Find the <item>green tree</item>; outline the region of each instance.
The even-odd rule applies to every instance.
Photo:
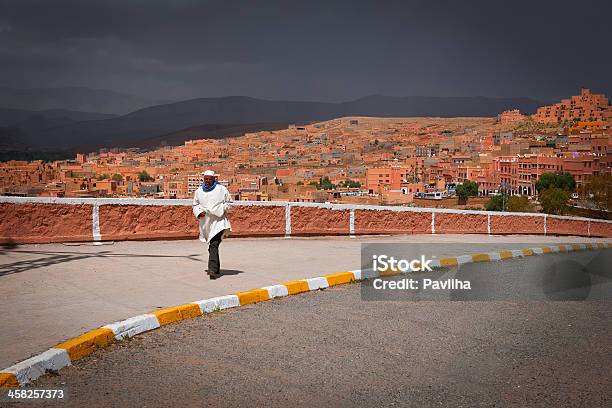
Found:
[[[98,176],[98,180],[105,180],[110,178],[111,177],[107,174],[102,174]]]
[[[503,190],[501,194],[490,196],[489,201],[485,205],[485,209],[489,211],[504,211],[508,209],[509,195]]]
[[[319,184],[321,189],[328,190],[334,189],[336,186],[333,184],[332,184],[330,179],[327,176],[320,179],[320,183]]]
[[[533,205],[529,201],[527,196],[509,196],[505,190],[502,194],[491,196],[489,200],[485,205],[486,210],[491,211],[525,212],[534,212]]]
[[[575,181],[573,177],[570,173],[564,172],[557,172],[555,173],[543,173],[539,178],[536,184],[536,189],[540,192],[547,189],[552,188],[558,188],[567,191],[571,192],[575,190],[576,185]]]
[[[115,173],[114,175],[113,173],[112,180],[113,180],[117,182],[119,182],[123,181],[123,176],[121,174],[117,173]]]
[[[466,180],[463,184],[459,185],[455,190],[460,202],[465,203],[467,202],[468,197],[478,196],[478,183],[468,180]]]
[[[508,199],[507,205],[507,211],[512,212],[533,212],[533,206],[529,201],[527,196],[513,196]]]
[[[144,169],[143,171],[142,171],[138,173],[138,177],[140,182],[147,182],[154,181],[154,178],[149,175]]]
[[[539,197],[540,203],[542,207],[542,212],[550,214],[554,214],[559,215],[566,213],[568,209],[567,206],[571,193],[568,191],[560,188],[554,187],[550,187],[552,188],[545,189],[541,192]]]
[[[303,181],[299,181],[295,184],[299,186],[300,186],[304,185]]]
[[[598,208],[603,210],[612,211],[612,175],[608,174],[597,176],[592,176],[588,178],[582,190],[584,195]]]

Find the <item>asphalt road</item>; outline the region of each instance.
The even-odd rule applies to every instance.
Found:
[[[342,237],[278,238],[229,238],[222,243],[220,250],[223,276],[216,280],[209,280],[205,273],[207,258],[206,246],[198,240],[150,241],[123,241],[101,245],[81,244],[59,244],[0,246],[0,359],[0,370],[48,349],[54,345],[104,325],[162,308],[275,284],[360,268],[360,249],[362,243],[383,243],[408,244],[416,250],[418,246],[428,253],[440,255],[455,255],[494,249],[518,249],[531,246],[608,241],[602,239],[542,236],[427,235]]]
[[[219,312],[170,325],[95,353],[54,375],[48,375],[33,383],[34,387],[66,387],[69,398],[63,406],[129,407],[272,406],[426,406],[493,406],[612,407],[612,303],[600,301],[363,301],[358,283]],[[482,264],[483,279],[495,264]],[[538,262],[532,257],[514,263]]]

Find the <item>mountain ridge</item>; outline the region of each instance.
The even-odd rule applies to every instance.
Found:
[[[110,90],[75,86],[65,87],[27,88],[0,87],[0,107],[27,110],[49,110],[58,109],[109,114],[125,114],[149,106],[168,102],[159,100],[152,100]]]
[[[182,129],[212,124],[226,124],[230,127],[270,123],[305,123],[349,116],[412,117],[492,117],[506,109],[517,108],[526,113],[533,112],[542,103],[530,98],[450,97],[430,97],[414,96],[402,97],[379,95],[370,95],[353,101],[341,102],[312,102],[267,100],[244,96],[231,96],[215,98],[197,98],[142,108],[124,115],[111,117],[99,117],[91,120],[59,121],[53,126],[17,126],[27,134],[27,143],[35,147],[67,149],[77,146],[93,149],[100,147],[125,147],[141,145],[143,140],[154,140]],[[178,143],[181,138],[171,138]],[[52,122],[53,118],[47,118],[47,122]]]

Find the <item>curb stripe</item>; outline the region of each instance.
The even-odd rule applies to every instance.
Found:
[[[289,295],[288,288],[284,285],[274,285],[272,286],[268,286],[261,289],[267,289],[269,298],[271,299],[279,297],[284,297]]]
[[[152,314],[157,317],[160,327],[171,323],[189,318],[196,317],[202,314],[199,305],[194,303],[191,303],[178,306],[166,308],[153,312]]]
[[[238,298],[241,306],[248,304],[269,300],[270,298],[267,290],[263,289],[256,289],[252,290],[243,292],[239,292],[235,294]]]
[[[13,374],[18,384],[25,384],[32,380],[37,378],[44,374],[48,370],[52,370],[56,371],[71,364],[70,357],[65,349],[52,348],[36,356],[32,357],[13,366],[7,370],[9,375]]]
[[[2,372],[1,374],[0,372],[0,388],[5,387],[3,388],[10,387],[18,387],[19,385],[15,374],[11,373]]]
[[[359,281],[362,280],[362,271],[360,270],[353,270],[355,271],[350,271],[353,273],[355,281]]]
[[[476,254],[472,254],[472,262],[489,262],[491,259],[490,255],[485,253],[478,253]]]
[[[315,278],[305,279],[308,284],[310,290],[312,291],[329,287],[329,284],[327,280],[323,277],[317,277]],[[356,277],[355,279],[360,279],[360,277],[358,278]]]
[[[333,286],[348,283],[355,281],[354,273],[350,272],[341,272],[339,273],[338,273],[326,275],[322,276],[327,279],[329,286]]]
[[[473,262],[472,261],[472,256],[470,255],[461,255],[456,257],[457,263],[460,265]]]
[[[38,355],[16,364],[0,372],[0,387],[13,387],[22,386],[36,379],[49,370],[58,370],[87,355],[118,340],[122,340],[167,324],[217,311],[285,296],[323,289],[334,286],[362,280],[362,270],[355,270],[295,281],[237,293],[230,295],[216,297],[154,311],[150,313],[136,316],[95,329],[60,344]],[[480,253],[435,259],[431,263],[433,268],[455,267],[465,264],[519,258],[556,252],[567,252],[610,248],[612,243],[597,243],[595,244],[576,244],[527,248],[520,250],[502,250],[498,252]],[[399,274],[400,270],[374,274],[378,276]]]
[[[199,305],[201,310],[202,314],[207,313],[213,312],[219,310],[223,310],[228,308],[239,307],[240,305],[237,295],[227,295],[225,296],[218,297],[197,301],[192,303]]]
[[[446,258],[442,258],[440,259],[440,263],[441,267],[451,267],[458,266],[458,262],[457,258],[453,258],[450,257]]]
[[[122,340],[144,332],[158,328],[160,325],[156,315],[149,314],[145,314],[132,317],[123,321],[112,323],[102,327],[110,329],[113,331],[116,340]]]
[[[501,254],[498,252],[490,252],[486,254],[489,256],[489,260],[492,261],[497,261],[501,260]]]
[[[399,269],[391,267],[387,267],[384,271],[379,271],[378,275],[379,277],[396,276],[400,274],[401,272]]]
[[[88,332],[55,346],[55,348],[66,350],[69,356],[71,361],[75,361],[92,353],[99,348],[107,346],[115,340],[113,330],[106,328],[100,328]]]
[[[310,288],[308,282],[304,280],[298,280],[300,281],[295,281],[282,284],[282,285],[286,287],[289,295],[292,295],[310,291]]]

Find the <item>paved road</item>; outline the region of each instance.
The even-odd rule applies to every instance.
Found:
[[[219,312],[164,327],[93,354],[60,372],[59,376],[45,376],[33,385],[40,387],[67,387],[70,398],[65,406],[148,406],[198,407],[203,406],[416,406],[463,406],[468,407],[493,406],[608,407],[612,405],[612,309],[609,302],[466,302],[362,301],[359,283]],[[484,277],[489,276],[495,264],[480,264]],[[508,261],[515,264],[538,263],[537,258]]]
[[[347,238],[284,238],[228,239],[221,246],[222,267],[226,275],[217,281],[209,281],[203,272],[207,258],[204,245],[197,240],[177,241],[118,242],[102,246],[53,244],[45,245],[25,245],[0,249],[0,308],[2,315],[0,326],[0,368],[5,368],[67,339],[109,323],[161,308],[274,284],[341,271],[360,269],[360,243],[367,242],[423,243],[432,244],[430,250],[448,255],[477,251],[485,243],[502,248],[521,248],[534,243],[599,242],[603,240],[570,237],[458,235],[406,235],[408,236]]]

